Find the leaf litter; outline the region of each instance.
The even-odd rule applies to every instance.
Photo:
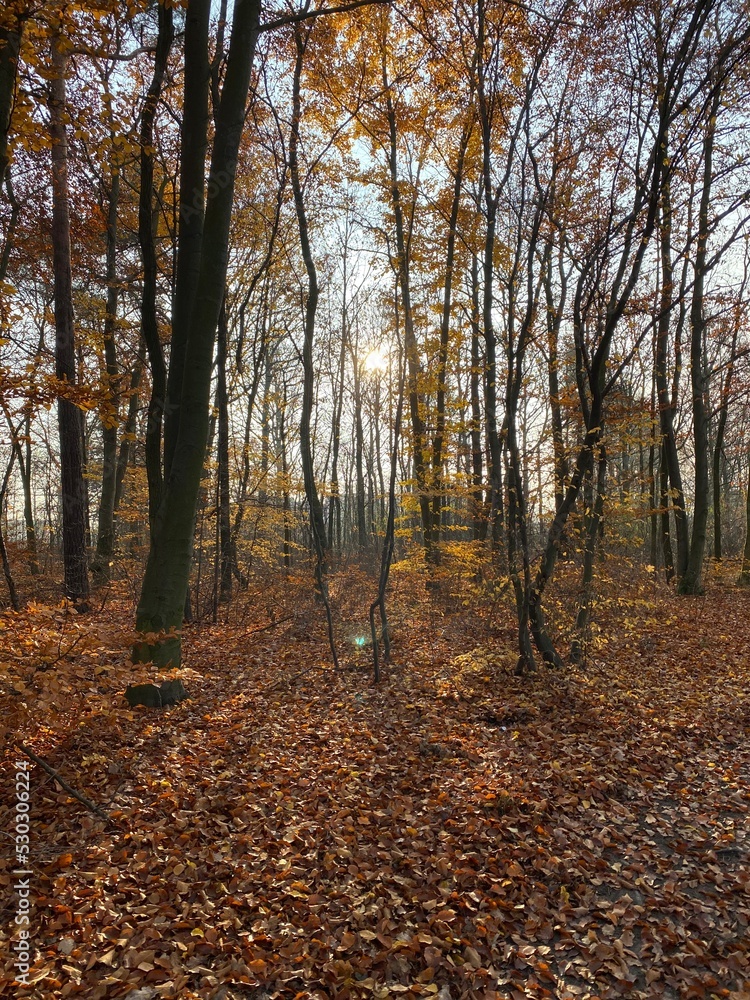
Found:
[[[604,642],[592,641],[587,667],[517,679],[512,628],[496,605],[468,608],[450,597],[425,593],[403,574],[394,593],[394,659],[381,686],[371,684],[369,649],[356,641],[367,581],[334,590],[346,669],[336,673],[329,667],[323,622],[303,580],[237,599],[220,624],[188,628],[183,679],[191,698],[169,710],[128,709],[121,691],[144,678],[127,662],[126,603],[104,616],[73,616],[65,609],[38,608],[1,619],[5,645],[1,697],[8,728],[111,815],[108,823],[92,815],[38,768],[31,769],[32,967],[28,986],[14,984],[13,951],[6,947],[0,994],[23,997],[236,998],[567,998],[745,998],[750,996],[748,839],[750,691],[750,596],[732,587],[714,586],[705,598],[681,599],[655,586],[605,593],[596,612]],[[2,829],[11,831],[14,749],[8,745],[3,768]],[[2,867],[5,945],[13,923],[13,858]]]

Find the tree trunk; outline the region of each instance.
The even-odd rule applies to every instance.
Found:
[[[663,442],[660,457],[660,471],[659,475],[660,491],[661,549],[665,573],[666,582],[670,584],[675,577],[675,572],[673,552],[671,541],[670,518],[670,511],[673,507],[669,491],[669,480],[668,465],[664,443]]]
[[[209,58],[209,40],[210,0],[189,0],[186,12],[184,44],[184,95],[180,133],[181,145],[178,232],[172,319],[172,337],[168,372],[165,377],[163,394],[158,401],[163,410],[164,433],[164,479],[168,481],[180,426],[180,413],[197,288],[205,258],[205,214],[206,210],[205,167],[208,148],[209,96],[211,77]],[[237,154],[228,152],[230,160],[211,169],[214,184],[223,185],[228,179],[233,193]],[[256,7],[255,16],[259,17],[261,0],[245,0],[243,8]],[[246,13],[235,11],[234,24]],[[219,150],[214,141],[214,157]]]
[[[600,443],[597,467],[597,478],[593,504],[586,516],[584,560],[581,588],[581,598],[575,626],[576,635],[571,644],[570,658],[573,663],[581,662],[585,657],[588,628],[591,616],[591,607],[593,592],[594,565],[598,539],[604,511],[607,460],[605,446]]]
[[[721,506],[722,492],[721,488],[724,442],[728,416],[730,392],[734,373],[734,367],[741,321],[737,315],[734,325],[730,357],[726,372],[721,387],[721,393],[718,422],[713,454],[712,484],[713,488],[714,542],[714,556],[717,561],[722,560],[722,515]]]
[[[432,561],[437,561],[437,548],[440,539],[441,515],[444,493],[442,472],[445,440],[446,408],[446,374],[451,325],[452,291],[458,218],[461,200],[465,157],[472,129],[472,118],[467,116],[460,138],[455,171],[446,253],[437,373],[436,428],[432,450],[432,525],[431,529]]]
[[[283,517],[283,564],[286,571],[291,568],[292,556],[292,525],[289,483],[289,473],[287,453],[286,421],[285,417],[288,400],[286,383],[284,389],[283,401],[278,413],[279,425],[279,438],[281,457]]]
[[[709,471],[708,418],[705,401],[707,374],[704,364],[704,350],[706,323],[704,312],[704,288],[707,271],[707,247],[709,235],[709,214],[711,195],[713,152],[716,127],[716,116],[721,102],[722,88],[717,85],[711,105],[703,145],[703,188],[700,202],[693,286],[690,313],[690,344],[694,455],[695,459],[695,485],[690,553],[686,570],[678,584],[678,592],[686,595],[703,593],[702,571],[706,544],[709,507]]]
[[[738,585],[745,587],[750,586],[750,449],[747,455],[748,464],[746,486],[746,498],[745,525],[746,529],[742,565],[740,575],[738,579]]]
[[[480,328],[478,258],[473,254],[471,272],[471,363],[470,386],[471,412],[471,475],[472,489],[471,500],[472,536],[475,541],[483,540],[486,536],[487,521],[483,497],[483,475],[482,418],[480,398],[480,389],[482,369],[479,350]]]
[[[107,223],[106,246],[107,272],[107,293],[104,330],[105,379],[108,411],[102,415],[103,468],[97,524],[97,542],[91,568],[97,582],[102,583],[109,579],[115,546],[114,506],[117,472],[117,428],[119,413],[119,372],[115,336],[116,318],[119,293],[116,270],[117,230],[120,178],[118,170],[112,173]]]
[[[15,459],[17,455],[16,449],[12,448],[6,469],[0,489],[0,559],[8,588],[11,606],[14,611],[19,612],[21,608],[8,556],[3,529],[3,511],[7,489]]]
[[[229,437],[229,420],[226,363],[227,355],[228,335],[227,309],[225,296],[218,322],[217,355],[217,378],[216,407],[218,414],[218,437],[217,441],[218,463],[218,503],[220,574],[218,603],[228,603],[232,598],[232,573],[233,561],[230,510]]]
[[[115,492],[113,503],[113,515],[116,520],[122,498],[125,477],[132,450],[132,444],[136,431],[140,398],[139,392],[142,379],[145,360],[145,346],[142,341],[131,377],[128,392],[129,398],[127,414],[120,440],[116,471]]]
[[[355,445],[356,503],[357,544],[361,552],[367,547],[368,537],[366,511],[365,478],[364,473],[364,435],[362,415],[362,392],[361,383],[362,375],[356,343],[352,351],[354,389]]]
[[[346,237],[343,248],[343,258],[341,322],[341,339],[339,347],[338,364],[334,379],[334,388],[332,434],[331,475],[331,492],[329,504],[329,525],[330,541],[340,555],[342,548],[342,533],[341,502],[339,476],[339,461],[341,438],[341,426],[346,376],[345,368],[347,347],[349,338],[348,306],[347,302],[348,288],[348,253],[349,217],[347,213],[346,222]]]
[[[657,498],[656,457],[658,444],[657,431],[658,422],[656,415],[656,391],[655,378],[652,371],[651,406],[650,433],[649,438],[647,482],[648,486],[649,524],[649,564],[655,568],[658,564],[658,522],[659,516]]]
[[[321,582],[325,578],[327,567],[327,536],[322,506],[315,481],[312,447],[311,422],[314,400],[315,373],[313,363],[313,348],[317,307],[319,295],[317,276],[309,239],[308,224],[299,172],[298,151],[301,114],[301,74],[309,31],[305,32],[298,28],[294,31],[297,52],[293,84],[293,104],[292,123],[289,145],[289,164],[299,231],[301,251],[307,275],[308,283],[304,317],[303,368],[303,395],[300,425],[300,448],[305,491],[310,511],[311,528],[322,592],[321,596],[325,599],[325,586]]]
[[[421,367],[418,342],[416,336],[411,298],[410,263],[410,248],[408,243],[399,183],[396,113],[388,74],[386,40],[381,38],[381,74],[386,103],[386,114],[388,126],[388,158],[391,204],[393,210],[396,244],[396,259],[394,263],[399,283],[404,322],[404,344],[407,367],[407,383],[412,433],[413,461],[425,552],[428,561],[432,553],[431,544],[432,513],[429,494],[428,471],[426,456],[426,431],[423,412],[424,406],[421,391]]]
[[[7,405],[4,401],[0,401],[8,427],[11,440],[11,444],[17,460],[22,483],[24,499],[24,517],[26,540],[27,559],[30,573],[37,576],[40,571],[37,555],[37,546],[34,519],[32,477],[31,431],[31,416],[29,412],[25,413],[22,424],[18,428],[14,427],[11,415]],[[22,439],[24,443],[23,449],[21,443]],[[22,434],[18,434],[22,427]]]
[[[395,548],[396,479],[403,410],[406,371],[399,337],[399,355],[398,366],[399,370],[397,404],[394,425],[388,495],[388,511],[382,552],[377,596],[370,606],[369,612],[373,657],[374,682],[378,683],[381,678],[379,644],[375,619],[375,611],[379,610],[381,625],[381,632],[384,648],[384,658],[387,662],[390,658],[391,641],[386,602],[386,591]]]
[[[674,427],[680,372],[680,364],[675,364],[671,392],[667,368],[669,357],[669,333],[673,302],[673,283],[674,279],[671,244],[672,220],[670,174],[665,171],[660,201],[660,216],[659,229],[662,278],[656,336],[655,373],[662,444],[662,465],[666,468],[671,486],[671,499],[663,490],[662,501],[674,510],[677,551],[676,575],[681,578],[686,571],[689,554],[689,541],[688,526],[681,472]],[[667,138],[665,134],[663,155],[663,163],[668,164]],[[670,565],[665,561],[665,568]]]
[[[207,200],[201,242],[200,267],[194,291],[183,286],[182,296],[190,293],[191,307],[184,358],[179,410],[169,416],[178,422],[164,495],[151,536],[151,543],[135,625],[145,638],[134,645],[134,662],[152,661],[159,666],[181,663],[181,627],[187,592],[198,498],[208,436],[210,387],[216,329],[226,281],[228,246],[237,160],[259,24],[260,0],[236,0],[221,102],[217,113]],[[192,121],[202,109],[194,107],[190,92],[193,81],[186,78],[185,117]],[[197,135],[197,146],[183,147],[183,156],[197,156],[202,161],[201,135]],[[207,24],[202,43],[208,49]]]
[[[720,410],[715,443],[713,453],[712,485],[713,489],[714,553],[714,557],[717,561],[721,561],[722,557],[721,477],[723,450],[723,444],[727,420],[728,410],[727,402],[724,401]]]
[[[568,470],[564,442],[562,412],[559,383],[559,361],[558,354],[559,332],[564,310],[567,290],[567,277],[560,267],[561,289],[559,301],[555,305],[552,272],[552,246],[550,242],[545,249],[545,258],[542,265],[545,291],[547,326],[548,370],[549,397],[553,442],[555,511],[562,505]]]
[[[151,391],[145,441],[146,466],[149,497],[149,521],[152,531],[162,501],[164,486],[161,447],[167,380],[166,367],[157,322],[157,264],[154,240],[153,186],[154,168],[154,123],[174,34],[172,8],[160,3],[158,11],[159,25],[153,75],[141,116],[140,139],[140,178],[138,234],[143,268],[143,278],[141,300],[141,336],[147,348],[151,373]],[[183,160],[188,157],[183,151]]]
[[[2,186],[9,161],[8,144],[12,112],[16,94],[19,54],[22,30],[22,22],[12,12],[0,12],[0,189]]]
[[[68,176],[68,152],[66,128],[66,75],[68,58],[64,51],[65,41],[59,36],[54,36],[51,45],[52,77],[49,82],[49,102],[53,192],[52,241],[53,245],[56,378],[72,387],[77,383],[72,286]],[[86,496],[83,475],[84,470],[81,413],[74,403],[62,395],[58,397],[58,413],[62,498],[64,588],[67,598],[85,608],[89,594],[89,585],[86,548]]]

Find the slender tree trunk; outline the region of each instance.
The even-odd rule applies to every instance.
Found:
[[[672,220],[670,175],[666,171],[661,193],[659,233],[662,271],[662,282],[656,338],[655,371],[662,443],[662,463],[667,470],[671,487],[671,496],[662,496],[674,511],[677,549],[676,575],[681,578],[686,571],[689,554],[689,541],[688,526],[681,472],[674,427],[674,421],[680,372],[676,365],[671,392],[667,369],[669,361],[669,334],[673,303],[673,287],[674,277],[671,244]],[[668,154],[665,135],[664,163],[668,163]]]
[[[658,422],[656,412],[656,391],[655,376],[652,369],[651,392],[651,406],[647,480],[648,488],[648,502],[650,514],[649,521],[649,564],[655,568],[658,564],[658,521],[659,517],[657,499],[656,460],[658,441],[657,432]]]
[[[444,455],[446,416],[446,377],[451,325],[452,292],[458,219],[462,193],[465,157],[472,129],[472,120],[467,116],[460,138],[456,166],[453,177],[454,183],[450,215],[446,253],[437,373],[436,428],[432,449],[432,514],[431,543],[434,551],[432,557],[433,561],[437,561],[437,547],[439,543],[444,492],[442,474]]]
[[[393,211],[396,245],[396,256],[395,265],[400,289],[404,323],[404,344],[407,368],[407,385],[411,423],[414,471],[420,511],[425,554],[429,562],[432,554],[431,541],[432,514],[429,494],[426,431],[423,412],[424,406],[421,390],[421,368],[419,347],[416,336],[411,298],[410,253],[399,184],[396,110],[393,101],[391,85],[388,74],[386,40],[381,39],[381,71],[383,90],[385,95],[388,130],[388,156],[391,204]]]
[[[713,490],[714,538],[714,557],[719,562],[722,558],[722,512],[721,508],[722,492],[721,487],[724,444],[728,415],[730,392],[733,379],[738,337],[740,328],[739,316],[735,321],[729,363],[721,387],[721,396],[716,436],[713,453],[712,486]]]
[[[471,444],[471,470],[472,494],[471,501],[472,535],[475,542],[486,538],[487,520],[483,497],[483,474],[482,419],[480,393],[482,370],[479,347],[480,337],[479,284],[477,255],[472,256],[471,278],[471,371],[470,378],[471,424],[470,434]]]
[[[140,139],[140,178],[138,235],[143,269],[143,278],[141,298],[141,336],[147,348],[151,373],[151,391],[145,440],[146,469],[149,495],[149,523],[152,530],[163,498],[164,482],[162,462],[162,429],[167,388],[166,366],[158,328],[157,311],[157,288],[158,274],[154,234],[154,123],[174,34],[172,8],[160,3],[158,10],[159,26],[153,74],[141,116]],[[185,154],[182,161],[190,158]]]
[[[218,508],[220,564],[219,603],[226,603],[232,599],[232,544],[230,510],[229,439],[229,420],[226,363],[227,357],[228,333],[226,294],[219,318],[217,344],[217,386],[218,438],[217,446],[218,456]]]
[[[587,630],[590,622],[593,591],[594,566],[598,540],[604,512],[607,460],[605,446],[600,443],[597,467],[597,476],[594,501],[586,517],[584,559],[581,588],[581,597],[575,626],[576,634],[571,645],[570,658],[573,663],[581,662],[585,656]]]
[[[716,438],[713,452],[712,473],[713,502],[714,542],[714,556],[717,561],[722,561],[722,528],[721,505],[721,478],[723,451],[723,444],[727,420],[728,407],[725,401],[720,409]]]
[[[8,485],[17,453],[16,448],[12,449],[0,489],[0,558],[7,585],[12,609],[17,612],[21,610],[21,606],[18,596],[7,551],[3,529],[3,511]]]
[[[486,433],[489,457],[490,504],[489,523],[493,544],[498,541],[503,520],[502,493],[502,449],[497,416],[497,377],[496,340],[493,317],[494,251],[497,203],[490,192],[487,198],[487,225],[483,269],[484,274],[483,289],[483,329],[485,349],[485,371],[484,388]]]
[[[373,657],[374,682],[378,683],[381,678],[379,644],[374,612],[379,611],[384,649],[384,660],[390,660],[391,641],[386,602],[386,593],[395,545],[396,481],[405,389],[406,369],[403,359],[399,357],[399,381],[392,447],[388,497],[388,513],[383,544],[377,596],[370,606],[369,612]]]
[[[34,511],[32,481],[31,415],[27,412],[24,423],[24,435],[25,439],[23,453],[19,443],[17,454],[22,481],[24,500],[24,518],[28,564],[30,573],[34,576],[40,573],[38,558],[37,541]]]
[[[528,488],[525,478],[518,438],[519,407],[521,400],[526,352],[530,339],[536,313],[540,288],[534,280],[534,261],[542,217],[543,199],[539,200],[528,235],[519,236],[514,259],[507,285],[508,307],[506,357],[505,420],[508,469],[507,533],[508,563],[515,594],[518,625],[519,656],[516,667],[517,674],[536,669],[529,631],[531,583],[531,569],[528,533]],[[526,261],[526,303],[516,338],[516,315],[519,278],[524,257]],[[525,193],[521,195],[519,217],[523,218],[526,208]],[[525,127],[527,148],[530,140],[527,120]],[[522,176],[525,169],[525,159],[521,164]],[[520,549],[521,567],[517,564]],[[528,241],[524,252],[524,240]]]
[[[119,372],[115,337],[116,319],[119,294],[116,269],[117,259],[117,230],[120,180],[119,171],[112,174],[108,212],[106,242],[107,274],[107,293],[104,332],[105,373],[108,411],[102,417],[103,468],[97,524],[97,542],[91,568],[97,582],[104,582],[109,578],[115,547],[114,505],[117,471],[117,428],[119,413]]]
[[[8,427],[12,446],[18,465],[21,478],[24,498],[24,517],[26,540],[27,559],[30,573],[37,576],[40,571],[37,556],[36,534],[34,520],[32,480],[31,429],[31,414],[27,411],[22,421],[23,434],[19,436],[20,427],[14,427],[10,412],[4,400],[0,402]],[[20,441],[24,442],[23,448]]]
[[[283,525],[283,564],[286,571],[291,568],[292,554],[292,525],[289,480],[289,471],[287,453],[286,410],[288,402],[286,386],[285,384],[283,402],[279,410],[279,438],[281,457]]]
[[[666,580],[670,584],[675,577],[674,555],[671,542],[670,513],[673,507],[669,489],[669,480],[668,465],[665,448],[663,442],[660,457],[660,472],[659,476],[660,490],[660,503],[661,511],[660,515],[661,529],[661,548]]]
[[[364,467],[364,433],[362,415],[362,392],[361,381],[362,375],[358,355],[357,345],[355,344],[352,352],[354,389],[355,431],[355,455],[357,540],[360,551],[366,549],[368,540]]]
[[[313,350],[316,314],[319,296],[317,273],[309,240],[308,223],[299,171],[298,152],[301,111],[301,74],[309,31],[305,32],[298,28],[295,32],[297,53],[294,72],[292,125],[289,144],[289,166],[299,230],[301,250],[308,281],[304,320],[303,365],[303,395],[300,425],[300,447],[305,491],[310,510],[311,528],[320,577],[325,578],[328,543],[323,511],[315,480],[312,447],[311,420],[314,401],[315,372],[313,362]]]
[[[131,377],[128,392],[129,398],[127,414],[120,440],[116,471],[115,491],[113,503],[113,516],[116,521],[122,498],[125,477],[132,452],[132,443],[135,437],[140,401],[140,389],[145,361],[145,345],[141,342],[140,348]]]
[[[342,299],[341,318],[341,338],[338,357],[338,366],[335,378],[333,408],[331,473],[331,493],[329,505],[329,529],[331,546],[335,545],[340,555],[342,548],[341,502],[339,476],[339,459],[341,439],[341,426],[346,375],[345,371],[346,353],[349,338],[347,297],[348,291],[348,215],[347,217],[347,237],[343,249]]]
[[[289,167],[299,231],[301,250],[308,281],[304,320],[303,363],[303,394],[300,424],[300,449],[305,491],[310,511],[310,522],[316,561],[315,573],[319,595],[325,607],[329,642],[334,667],[339,668],[327,580],[328,543],[322,505],[315,480],[311,423],[314,401],[314,381],[313,350],[316,314],[319,295],[317,274],[310,246],[308,224],[299,172],[298,152],[301,115],[301,76],[305,52],[311,29],[304,30],[295,26],[296,57],[292,93],[292,119],[289,146]]]
[[[549,398],[552,428],[554,467],[554,481],[555,511],[562,505],[568,471],[565,450],[559,380],[559,359],[558,354],[559,332],[564,310],[567,287],[566,278],[561,267],[560,272],[562,284],[559,302],[555,304],[552,274],[552,246],[550,242],[545,250],[545,256],[542,264],[546,305],[547,331]]]
[[[703,188],[700,202],[693,286],[690,313],[690,345],[694,456],[695,460],[695,486],[690,553],[686,570],[678,584],[678,592],[682,594],[699,594],[703,592],[702,573],[706,543],[709,506],[709,467],[708,418],[705,400],[707,374],[704,364],[704,350],[706,323],[704,312],[704,288],[707,271],[707,247],[709,235],[709,214],[711,195],[713,154],[717,115],[723,90],[717,86],[710,110],[703,145]]]
[[[748,450],[747,457],[748,462],[746,486],[745,535],[745,540],[742,564],[740,575],[738,579],[738,585],[745,587],[750,586],[750,450]]]
[[[271,426],[270,417],[271,412],[272,360],[271,354],[267,353],[265,357],[264,374],[264,388],[261,409],[261,447],[260,468],[261,482],[258,492],[258,499],[261,504],[265,504],[268,499],[267,480],[269,471]],[[246,436],[249,446],[250,415],[246,421]],[[249,479],[249,453],[244,456],[247,473]]]
[[[68,59],[64,49],[65,42],[59,35],[52,38],[52,77],[49,82],[49,93],[53,202],[52,232],[55,300],[56,358],[56,377],[72,387],[77,383],[72,286],[68,176],[68,152],[66,128],[66,76]],[[89,584],[86,550],[86,496],[83,476],[84,466],[80,411],[70,400],[60,395],[58,402],[63,523],[64,594],[71,600],[84,606],[89,596]]]

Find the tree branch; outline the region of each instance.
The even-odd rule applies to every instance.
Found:
[[[393,0],[352,0],[352,2],[335,7],[327,8],[311,11],[305,11],[295,14],[291,14],[263,24],[259,25],[259,33],[270,31],[289,24],[298,24],[302,22],[312,20],[325,15],[348,12],[365,6],[382,5],[389,5]]]
[[[57,781],[63,789],[80,802],[90,811],[105,820],[109,820],[109,816],[84,795],[78,792],[65,781],[54,768],[45,761],[23,743],[16,740],[15,745],[27,756],[41,767]]]

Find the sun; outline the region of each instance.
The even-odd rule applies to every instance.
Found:
[[[386,371],[388,364],[388,360],[383,347],[379,346],[369,352],[364,359],[364,369],[371,372],[378,371]]]

